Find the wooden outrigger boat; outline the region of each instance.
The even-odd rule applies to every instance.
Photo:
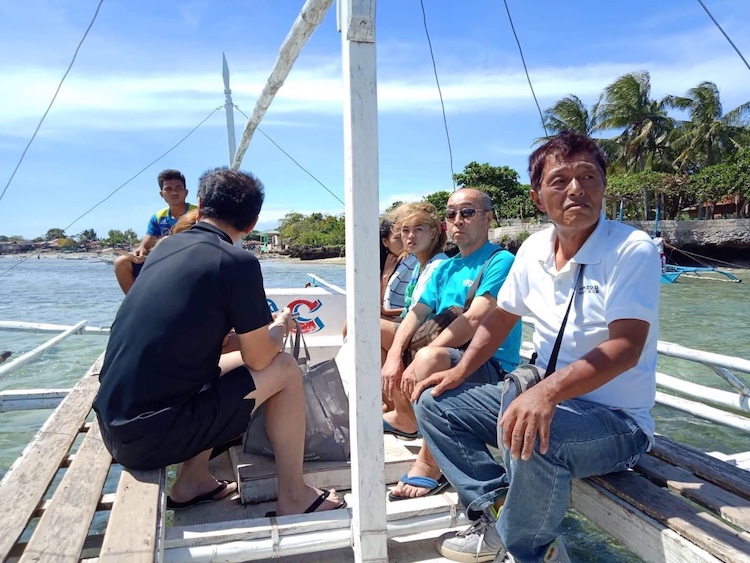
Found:
[[[736,283],[740,283],[742,280],[738,278],[733,274],[729,272],[711,267],[688,267],[672,265],[666,265],[663,270],[661,276],[661,282],[670,284],[675,282],[682,276],[693,278],[718,281],[727,281]]]
[[[347,510],[274,518],[264,518],[264,502],[274,499],[275,480],[266,459],[250,457],[235,449],[217,459],[216,473],[229,472],[241,485],[240,499],[251,504],[221,501],[170,516],[165,509],[167,471],[130,471],[114,463],[102,443],[90,406],[98,388],[99,359],[73,389],[0,392],[0,410],[57,407],[0,482],[0,559],[11,561],[246,561],[299,556],[306,561],[440,561],[428,537],[468,522],[454,492],[388,504],[385,485],[395,482],[413,460],[417,448],[383,438],[380,409],[378,279],[375,262],[378,222],[378,156],[375,42],[375,0],[340,0],[337,6],[343,53],[346,217],[346,293],[327,284],[305,289],[267,292],[271,300],[298,301],[299,313],[315,315],[322,326],[307,338],[315,361],[338,355],[340,371],[345,374],[350,402],[351,464],[305,464],[306,478],[314,485],[349,490]],[[750,464],[750,452],[741,452],[719,459],[659,436],[653,452],[632,471],[573,483],[572,506],[646,562],[750,561],[750,473],[742,468]],[[733,372],[750,373],[750,361],[659,343],[659,353],[707,365],[735,389],[733,393],[688,383],[671,375],[658,374],[658,402],[750,434],[750,390]],[[251,136],[305,41],[334,0],[308,0],[282,48],[275,68],[247,126],[232,164],[237,168]],[[44,346],[48,349],[64,338],[107,330],[79,323],[71,327],[30,326],[19,322],[1,324],[0,328],[61,332]],[[45,352],[38,348],[0,367],[9,371]],[[340,329],[346,317],[350,334],[343,353]]]
[[[98,385],[100,359],[74,388],[0,392],[0,411],[57,408],[0,483],[0,506],[13,508],[0,514],[0,557],[9,560],[109,560],[218,561],[247,561],[299,555],[318,561],[439,561],[431,537],[468,522],[454,492],[395,503],[386,502],[385,486],[394,484],[413,462],[420,442],[401,442],[376,430],[374,446],[384,454],[377,467],[367,450],[349,463],[323,462],[305,464],[306,479],[317,487],[333,487],[346,492],[351,509],[329,513],[265,519],[277,493],[273,461],[245,453],[237,446],[215,460],[213,470],[220,477],[239,481],[239,499],[221,501],[173,514],[165,511],[166,471],[138,472],[125,470],[113,462],[101,442],[90,407]],[[654,449],[633,471],[575,482],[570,505],[645,561],[750,561],[750,451],[709,455],[660,436]],[[691,383],[669,374],[657,374],[659,403],[750,434],[750,390],[734,373],[750,373],[750,361],[659,342],[660,355],[704,364],[725,381],[734,392]],[[313,288],[267,290],[271,309],[291,303],[308,331],[306,337],[313,363],[336,357],[350,397],[352,428],[360,414],[356,411],[355,378],[363,375],[353,370],[350,344],[343,347],[340,328],[345,318],[347,295],[342,289],[312,275]],[[106,327],[87,327],[84,321],[69,327],[32,323],[0,322],[0,329],[59,333],[53,339],[15,360],[17,368],[63,340],[78,335],[107,335]],[[357,511],[383,511],[384,558],[375,559],[355,553]],[[361,480],[383,479],[378,494],[363,501],[357,494],[354,467],[362,462]],[[521,355],[529,357],[532,345],[525,342]]]

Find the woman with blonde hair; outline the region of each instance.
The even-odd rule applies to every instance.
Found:
[[[417,303],[431,275],[443,260],[448,258],[442,251],[446,243],[447,237],[444,225],[434,205],[427,203],[407,203],[398,208],[399,213],[398,217],[401,237],[404,247],[404,251],[415,257],[417,263],[410,281],[404,292],[404,307],[398,318],[399,322],[404,317],[413,304]],[[398,323],[390,320],[381,319],[381,365],[384,361],[388,350],[392,344],[395,333],[398,327]]]

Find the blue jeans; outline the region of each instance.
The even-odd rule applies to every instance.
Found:
[[[470,510],[481,510],[493,504],[499,497],[507,496],[496,528],[508,550],[520,563],[541,561],[548,546],[561,532],[561,524],[567,509],[572,478],[580,478],[628,469],[633,466],[649,444],[646,434],[624,414],[591,402],[574,399],[559,404],[550,428],[550,447],[545,455],[540,454],[537,445],[529,461],[511,460],[509,451],[502,452],[508,473],[494,458],[486,445],[497,447],[497,417],[500,410],[501,386],[495,384],[463,385],[436,398],[426,389],[414,406],[421,432],[444,475],[457,491],[464,505]]]

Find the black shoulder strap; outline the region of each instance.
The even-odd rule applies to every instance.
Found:
[[[493,257],[499,252],[503,250],[502,248],[497,248],[487,259],[484,263],[481,269],[472,284],[467,295],[466,300],[464,306],[464,311],[468,310],[473,300],[478,289],[479,284],[486,268]]]
[[[556,370],[556,364],[565,328],[570,310],[576,294],[578,286],[582,278],[584,268],[584,264],[580,264],[576,281],[573,288],[566,312],[563,319],[545,372],[545,378]]]

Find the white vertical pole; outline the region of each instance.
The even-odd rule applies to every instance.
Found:
[[[353,358],[346,370],[354,374],[350,402],[352,488],[354,495],[352,534],[355,562],[384,562],[388,560],[386,526],[384,456],[380,381],[379,280],[377,261],[379,239],[378,210],[379,199],[375,27],[375,0],[340,0],[339,15],[342,37],[345,196],[346,200],[346,277],[348,338],[353,344]]]
[[[230,167],[233,162],[236,151],[236,145],[235,128],[233,111],[234,107],[232,99],[229,78],[229,70],[226,58],[224,53],[222,53],[223,63],[222,73],[224,86],[225,102],[225,108],[227,127],[228,140],[229,160]]]

